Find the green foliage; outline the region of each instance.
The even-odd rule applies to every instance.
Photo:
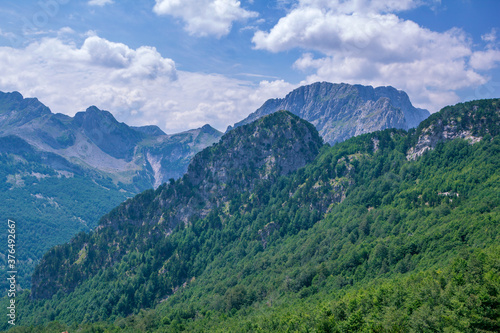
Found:
[[[153,225],[147,224],[149,213],[158,209],[156,198],[193,198],[200,192],[190,184],[180,181],[141,194],[111,212],[102,222],[110,223],[96,233],[78,235],[68,244],[51,249],[38,269],[47,288],[60,289],[52,298],[31,300],[26,292],[19,300],[19,318],[22,325],[42,325],[55,319],[82,330],[98,329],[104,332],[176,332],[184,330],[194,332],[269,332],[438,331],[499,331],[500,242],[500,138],[487,133],[480,142],[473,144],[461,139],[441,143],[415,161],[407,161],[406,154],[420,129],[415,132],[388,130],[357,137],[331,147],[324,147],[314,162],[292,174],[256,184],[252,190],[233,194],[204,217],[195,217],[169,231],[168,220]],[[497,133],[498,123],[489,121],[488,133]],[[493,102],[475,109],[479,114]]]
[[[125,199],[130,194],[120,192],[110,179],[82,174],[68,172],[62,173],[44,165],[38,155],[22,140],[9,137],[9,147],[16,150],[16,154],[6,152],[0,154],[0,214],[4,219],[5,224],[8,218],[16,221],[16,255],[18,262],[18,285],[23,288],[30,288],[30,278],[35,266],[46,251],[57,244],[63,244],[80,231],[89,231],[96,227],[99,217]],[[0,258],[0,274],[6,275],[6,259],[5,247]],[[3,233],[0,239],[1,244],[7,244],[7,234]],[[8,282],[1,280],[0,289],[5,291]]]
[[[304,299],[299,299],[290,294],[282,295],[279,301],[274,301],[272,294],[266,302],[254,303],[252,307],[241,307],[246,294],[242,285],[229,290],[231,302],[237,301],[240,306],[240,311],[233,307],[219,310],[196,310],[196,304],[185,307],[182,303],[159,307],[155,310],[142,310],[135,315],[108,322],[66,325],[56,321],[45,325],[12,328],[9,332],[20,333],[29,332],[44,333],[68,330],[82,332],[178,332],[182,331],[197,332],[324,332],[419,332],[428,331],[497,332],[500,328],[500,247],[494,247],[487,251],[465,251],[444,267],[433,269],[389,279],[376,279],[362,287],[347,289],[343,292],[325,288],[319,293]]]

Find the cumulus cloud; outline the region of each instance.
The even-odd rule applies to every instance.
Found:
[[[182,19],[186,24],[185,28],[191,35],[202,36],[212,35],[219,37],[226,35],[230,32],[233,22],[246,20],[246,19],[258,16],[258,13],[243,9],[240,2],[235,0],[157,0],[154,8],[154,12],[159,15],[170,15]]]
[[[336,0],[302,0],[294,7],[268,31],[257,31],[252,40],[256,49],[280,52],[292,49],[301,49],[305,52],[294,64],[295,68],[310,74],[304,83],[320,80],[377,85],[392,85],[399,89],[407,91],[415,104],[436,111],[444,105],[458,102],[458,97],[452,90],[478,86],[485,83],[488,79],[478,71],[495,67],[498,60],[497,51],[491,50],[486,52],[474,51],[472,42],[462,30],[455,28],[445,32],[436,32],[423,27],[412,21],[400,18],[396,13],[415,8],[425,3],[418,0],[389,1],[377,0],[352,0],[348,1]],[[493,31],[482,38],[490,42],[496,38]]]
[[[500,50],[494,49],[490,49],[485,51],[478,51],[473,54],[470,59],[470,63],[473,68],[479,70],[488,70],[496,67],[500,60]]]
[[[155,98],[149,99],[142,109],[141,115],[135,118],[134,122],[143,124],[154,123],[165,129],[169,134],[192,128],[197,128],[207,123],[223,131],[229,126],[241,120],[259,107],[269,98],[283,97],[296,86],[281,80],[269,81],[264,80],[255,86],[246,81],[229,78],[218,74],[208,74],[178,71],[178,80],[161,89],[148,93]]]
[[[100,6],[100,7],[104,6],[108,4],[112,4],[115,2],[112,0],[91,0],[87,2],[89,3],[88,4],[92,6]]]
[[[229,78],[222,75],[185,72],[176,70],[174,60],[162,57],[154,48],[146,46],[133,49],[124,44],[112,42],[91,34],[81,45],[56,38],[46,38],[30,44],[24,48],[0,47],[0,91],[19,91],[26,97],[37,97],[53,111],[71,115],[92,105],[112,112],[118,120],[133,125],[156,124],[169,134],[201,126],[207,123],[221,130],[245,117],[259,107],[268,98],[281,97],[295,87],[283,81],[263,81],[257,86],[248,81]]]

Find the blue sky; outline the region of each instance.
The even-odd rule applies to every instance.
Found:
[[[472,99],[500,97],[500,0],[284,0],[272,1],[250,0],[81,0],[36,0],[17,2],[3,2],[0,6],[0,91],[17,90],[27,97],[37,97],[54,111],[71,115],[92,105],[111,111],[117,119],[132,125],[156,124],[169,134],[209,124],[221,130],[247,116],[268,99],[282,97],[298,86],[318,81],[356,83],[375,86],[390,85],[407,92],[414,105],[436,112],[443,106]]]

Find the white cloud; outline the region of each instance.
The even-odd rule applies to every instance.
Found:
[[[470,64],[474,69],[481,70],[488,70],[496,67],[499,62],[500,64],[500,50],[494,49],[489,49],[485,51],[480,51],[474,52],[470,59]]]
[[[246,20],[246,19],[258,16],[258,13],[243,9],[240,2],[235,0],[157,0],[154,8],[154,12],[159,15],[169,15],[180,18],[186,23],[185,29],[192,35],[201,36],[213,35],[219,37],[226,35],[230,32],[233,22]]]
[[[1,28],[0,30],[0,36],[5,37],[11,39],[15,37],[16,35],[14,33],[10,32],[3,32]]]
[[[157,77],[168,77],[173,80],[176,78],[175,64],[173,60],[162,58],[160,54],[153,47],[143,46],[134,51],[124,44],[110,42],[97,36],[92,36],[87,38],[79,52],[91,64],[110,68],[114,69],[110,77],[121,80],[125,79],[142,78],[153,79]]]
[[[245,81],[228,78],[217,74],[206,74],[178,71],[179,79],[163,89],[158,89],[155,93],[155,98],[151,98],[143,108],[141,119],[143,124],[153,123],[157,120],[156,124],[165,129],[168,133],[172,133],[187,129],[199,127],[207,123],[223,131],[229,126],[241,120],[259,107],[269,98],[284,97],[294,86],[281,80],[271,81],[262,81],[258,86],[254,86]]]
[[[156,124],[168,133],[174,133],[201,126],[207,123],[221,130],[242,119],[255,110],[268,98],[281,97],[295,87],[283,81],[263,81],[257,87],[248,81],[232,79],[221,75],[184,72],[176,70],[174,61],[163,57],[153,48],[147,46],[131,49],[127,45],[111,42],[90,33],[81,46],[55,38],[47,38],[21,49],[0,46],[0,91],[19,91],[26,97],[37,97],[53,111],[71,115],[92,105],[112,112],[118,119],[132,125]]]
[[[367,0],[302,0],[268,31],[258,31],[254,34],[253,41],[255,48],[275,52],[280,52],[295,49],[304,50],[304,54],[293,64],[296,69],[311,73],[303,83],[307,83],[320,80],[377,85],[391,85],[406,91],[417,106],[428,108],[431,112],[439,110],[444,105],[457,102],[458,98],[454,90],[478,86],[486,82],[487,78],[477,71],[493,68],[498,60],[496,51],[475,52],[468,37],[462,30],[455,28],[445,32],[435,32],[423,27],[412,21],[400,18],[395,13],[415,8],[425,3],[417,0],[392,1],[378,0],[371,1]],[[493,37],[493,32],[482,38],[490,41]]]
[[[61,28],[57,33],[59,37],[60,36],[65,35],[65,34],[68,35],[68,34],[71,35],[77,33],[71,28],[66,26],[66,27]]]
[[[497,29],[493,28],[492,28],[490,32],[483,35],[481,37],[482,40],[487,42],[490,43],[495,43],[497,39]]]
[[[87,2],[89,3],[88,4],[92,6],[100,6],[100,7],[104,6],[108,4],[112,4],[115,2],[112,0],[91,0]]]

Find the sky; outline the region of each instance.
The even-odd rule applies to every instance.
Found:
[[[297,87],[319,81],[394,87],[406,92],[415,106],[437,112],[444,106],[475,99],[500,97],[500,1],[493,0],[163,0],[28,0],[24,1],[3,1],[0,5],[0,92],[19,91],[26,97],[36,97],[54,112],[72,115],[92,105],[111,112],[120,121],[135,126],[155,124],[170,134],[209,124],[222,131],[254,111],[270,98],[281,98]]]

